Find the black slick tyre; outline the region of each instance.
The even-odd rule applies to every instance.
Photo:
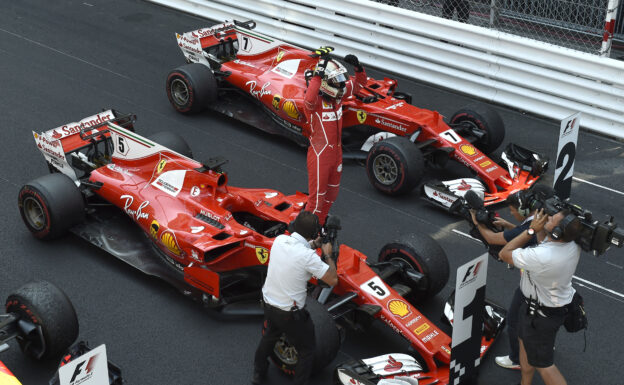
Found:
[[[504,140],[505,134],[505,128],[501,117],[495,110],[486,106],[478,104],[472,104],[458,110],[451,118],[449,122],[450,126],[460,126],[459,133],[468,140],[470,140],[471,133],[475,133],[479,135],[472,135],[474,141],[474,145],[485,154],[490,154],[496,150]]]
[[[77,338],[79,330],[78,320],[73,305],[63,291],[48,281],[37,281],[26,284],[8,296],[5,307],[7,313],[14,313],[23,320],[34,325],[37,329],[28,334],[18,337],[20,347],[24,354],[36,359],[43,359],[54,358],[66,351]],[[43,343],[39,337],[43,336]]]
[[[178,134],[173,132],[167,131],[163,131],[149,136],[148,138],[153,141],[188,158],[192,158],[192,151],[190,147],[186,141]]]
[[[369,151],[366,162],[367,175],[371,184],[378,190],[386,194],[395,196],[410,192],[417,185],[424,175],[425,170],[425,166],[423,154],[417,146],[406,138],[395,136],[376,143]]]
[[[168,98],[173,107],[179,112],[185,114],[189,114],[196,113],[201,111],[217,99],[217,82],[215,77],[211,70],[203,64],[196,63],[192,63],[177,68],[173,70],[168,74],[166,84],[166,90]]]
[[[388,282],[391,286],[395,283],[407,284],[412,290],[405,298],[412,303],[417,303],[432,297],[441,291],[448,281],[450,272],[447,256],[437,242],[427,235],[411,233],[401,236],[397,241],[389,243],[383,246],[379,254],[379,262],[386,262],[396,260],[407,265],[425,276],[424,285],[416,285],[407,280],[403,282]]]
[[[314,324],[315,333],[316,347],[314,354],[314,362],[313,373],[319,372],[332,362],[336,356],[340,347],[341,341],[340,334],[335,322],[324,306],[308,295],[306,302],[306,307]],[[285,373],[291,375],[295,374],[296,365],[298,361],[296,349],[283,337],[276,343],[271,355],[271,359],[278,368]]]
[[[67,176],[61,173],[54,173],[40,177],[29,182],[20,189],[18,196],[18,204],[21,216],[26,226],[35,237],[44,240],[49,240],[57,238],[66,234],[70,228],[82,222],[85,217],[85,203],[81,192],[72,180]]]

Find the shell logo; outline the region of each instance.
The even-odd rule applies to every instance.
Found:
[[[276,111],[277,110],[279,109],[279,105],[281,101],[281,96],[277,94],[273,97],[272,104]]]
[[[299,119],[300,115],[298,111],[294,102],[290,100],[287,100],[283,105],[283,109],[286,114],[291,118],[297,120]]]
[[[157,239],[157,237],[159,229],[159,225],[158,221],[154,220],[151,222],[150,229],[150,235],[155,239]]]
[[[266,248],[257,246],[259,247],[255,247],[256,255],[260,263],[264,264],[268,261],[269,257],[269,252]]]
[[[401,318],[404,318],[411,314],[411,309],[410,311],[409,307],[404,301],[394,299],[396,300],[393,300],[389,301],[387,306],[391,313]]]
[[[167,247],[167,249],[173,253],[174,254],[179,256],[181,254],[181,250],[177,244],[177,242],[173,233],[169,231],[165,231],[162,235],[161,237],[161,241],[163,245]]]
[[[464,144],[460,146],[460,150],[465,154],[469,156],[474,156],[477,152],[475,148],[473,146]]]

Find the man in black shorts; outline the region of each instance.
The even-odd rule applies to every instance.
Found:
[[[528,230],[524,231],[504,246],[499,255],[502,260],[524,270],[521,278],[520,287],[524,298],[519,311],[519,331],[520,361],[523,385],[531,384],[535,371],[539,373],[546,385],[565,385],[568,383],[554,364],[554,345],[557,331],[563,323],[566,312],[566,307],[572,300],[575,291],[572,286],[571,281],[580,257],[580,248],[574,241],[581,232],[581,220],[568,210],[563,210],[553,215],[547,215],[540,209],[536,214]],[[536,233],[541,242],[536,247],[523,247]]]

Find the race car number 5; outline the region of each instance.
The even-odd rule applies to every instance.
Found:
[[[360,286],[363,291],[379,299],[383,299],[387,297],[390,293],[386,286],[380,277],[376,276],[371,279]]]

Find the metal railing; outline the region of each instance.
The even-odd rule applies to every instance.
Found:
[[[357,54],[363,63],[477,97],[486,101],[509,106],[543,116],[558,120],[578,111],[582,112],[581,127],[615,137],[624,138],[624,62],[576,51],[494,30],[449,20],[366,0],[236,0],[150,0],[157,3],[169,6],[215,20],[236,19],[241,20],[252,19],[256,21],[258,31],[297,45],[311,48],[330,43],[336,48],[336,55]]]

